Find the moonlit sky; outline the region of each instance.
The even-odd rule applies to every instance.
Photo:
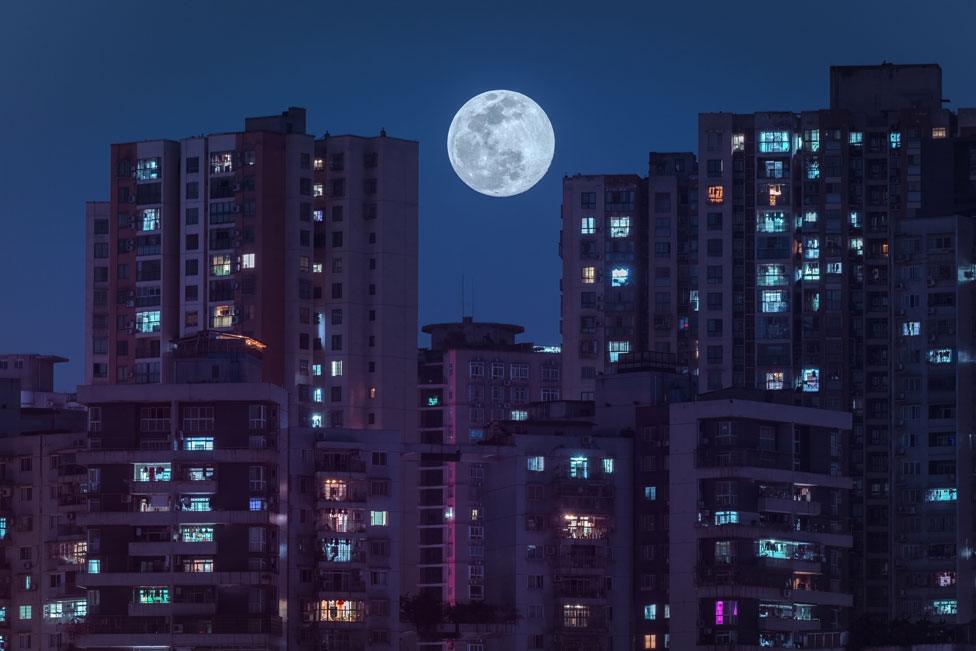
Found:
[[[969,0],[922,4],[908,0],[802,3],[765,2],[629,2],[475,2],[132,2],[7,0],[0,15],[0,123],[4,128],[0,157],[0,297],[0,352],[52,352],[72,358],[59,372],[59,388],[70,389],[83,377],[83,210],[86,199],[107,199],[109,143],[240,130],[245,116],[277,113],[291,105],[306,106],[312,133],[388,134],[421,141],[420,324],[459,319],[462,275],[475,318],[520,323],[536,343],[558,344],[560,262],[557,253],[562,175],[578,173],[645,172],[648,150],[694,150],[698,111],[814,110],[827,104],[828,65],[936,62],[943,66],[944,92],[952,107],[976,106],[976,73],[970,44],[976,6]],[[548,175],[529,192],[506,200],[483,196],[466,187],[452,171],[443,143],[453,114],[471,96],[500,87],[531,96],[548,113],[556,133],[556,155]]]

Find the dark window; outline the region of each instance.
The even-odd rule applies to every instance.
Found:
[[[199,173],[199,157],[188,157],[186,160],[186,173]]]

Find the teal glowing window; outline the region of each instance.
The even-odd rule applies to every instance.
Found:
[[[569,463],[569,474],[571,478],[588,479],[588,461],[587,457],[579,456],[570,458]]]
[[[181,500],[182,511],[204,512],[208,512],[212,510],[210,497],[183,497]]]
[[[608,344],[609,362],[618,362],[621,354],[628,353],[630,352],[630,341],[609,341]]]
[[[166,482],[171,480],[171,463],[157,463],[155,464],[134,464],[133,471],[133,479],[137,482]]]
[[[699,290],[689,290],[689,304],[692,310],[696,312],[699,311],[699,305],[700,301],[699,296]]]
[[[388,526],[388,511],[370,511],[370,526]]]
[[[253,497],[249,499],[249,511],[254,512],[266,511],[268,507],[267,500],[264,498],[255,498]]]
[[[818,392],[820,388],[820,378],[819,369],[815,368],[805,368],[801,370],[800,384],[803,392]]]
[[[957,489],[953,487],[946,488],[935,488],[926,490],[925,495],[925,501],[930,502],[955,502],[957,499]]]
[[[324,395],[322,387],[315,387],[312,392],[312,401],[316,403],[323,403],[323,395]]]
[[[181,541],[186,543],[209,542],[214,542],[214,527],[209,525],[199,525],[195,526],[182,526],[180,532]]]
[[[628,285],[630,278],[630,273],[628,268],[613,268],[611,271],[611,287],[622,287]]]
[[[159,230],[160,226],[160,210],[157,208],[152,208],[148,209],[144,209],[140,211],[138,224],[141,231],[152,231]]]
[[[820,557],[815,546],[809,543],[771,539],[759,539],[757,542],[757,557],[764,557],[782,559],[813,560],[818,560]]]
[[[436,395],[432,395],[427,397],[427,407],[436,407],[440,405],[440,397]]]
[[[945,600],[934,600],[931,604],[931,609],[934,614],[939,615],[957,615],[957,600],[951,599]]]
[[[344,539],[332,539],[323,541],[323,545],[322,549],[325,560],[329,562],[343,563],[352,561],[354,543],[352,540]]]
[[[643,616],[644,620],[653,621],[657,619],[657,608],[656,604],[645,604],[643,610]]]
[[[45,604],[43,608],[43,615],[45,619],[77,621],[87,615],[87,599],[71,599],[73,600],[56,601]]]
[[[804,220],[803,218],[804,223],[811,224],[815,224],[818,220],[818,213],[814,211],[806,211],[804,214]]]
[[[100,559],[87,559],[87,569],[88,573],[93,574],[100,574]]]
[[[953,349],[949,348],[941,348],[937,349],[932,349],[927,352],[927,359],[930,364],[951,364],[954,358]]]
[[[214,448],[214,441],[213,437],[187,437],[184,441],[184,450],[191,451],[212,451]]]
[[[525,410],[511,410],[510,415],[510,419],[514,421],[523,421],[528,420],[528,412]]]
[[[855,131],[851,131],[849,134],[849,144],[859,146],[863,144],[863,132]]]
[[[760,286],[784,286],[788,284],[788,279],[786,266],[782,264],[759,264],[757,271],[757,284]]]
[[[901,132],[891,132],[889,135],[889,143],[891,149],[897,149],[901,147]]]
[[[909,322],[902,322],[902,336],[919,336],[921,327],[920,326],[920,322],[916,321]]]
[[[321,376],[322,374],[322,365],[320,364],[313,364],[311,367],[311,371],[313,376]]]
[[[150,333],[159,332],[160,328],[160,311],[148,311],[146,312],[137,312],[135,321],[136,331],[140,333]]]
[[[30,620],[32,617],[32,605],[19,605],[19,620]]]
[[[802,275],[805,280],[820,280],[820,266],[819,262],[804,262],[802,269]]]
[[[602,460],[603,472],[606,474],[612,474],[614,471],[614,459],[610,458],[606,458]]]
[[[215,474],[215,470],[213,466],[205,466],[201,467],[192,467],[184,469],[184,477],[189,481],[209,481],[213,480]]]
[[[739,515],[737,511],[717,511],[714,515],[714,524],[717,525],[733,524],[739,522]]]
[[[760,131],[758,141],[758,148],[761,153],[787,153],[791,150],[790,135],[789,131]]]
[[[6,517],[0,517],[0,540],[5,539],[7,536],[8,526],[8,522]]]
[[[826,263],[825,269],[827,274],[841,274],[842,272],[843,266],[842,262],[830,262]]]
[[[807,162],[806,169],[806,175],[807,179],[811,180],[820,179],[820,166],[819,161],[814,159]]]
[[[542,456],[531,456],[527,458],[527,470],[533,472],[543,472],[545,469],[545,458]]]
[[[581,220],[581,229],[580,231],[582,235],[591,235],[595,233],[595,217],[582,217]]]
[[[169,587],[161,586],[145,586],[137,589],[137,602],[140,604],[166,604],[170,603],[170,591]]]
[[[849,222],[851,227],[856,228],[862,228],[862,218],[860,213],[856,211],[851,211],[849,214]]]
[[[784,290],[763,290],[761,293],[761,311],[764,313],[779,313],[786,312],[788,308],[788,303],[787,292]]]
[[[644,496],[646,500],[651,501],[656,501],[656,486],[644,486]]]
[[[785,212],[771,211],[763,211],[757,215],[756,228],[757,232],[766,233],[775,233],[786,232],[787,228],[787,220]]]
[[[859,237],[855,237],[850,239],[849,245],[849,249],[857,255],[863,255],[863,238]]]
[[[6,622],[7,620],[7,607],[5,606],[0,606],[0,622]]]
[[[136,177],[138,181],[154,180],[160,178],[161,171],[159,158],[137,159],[136,168]]]
[[[815,237],[807,237],[804,242],[804,258],[810,260],[819,259],[820,256],[819,239]]]
[[[630,217],[627,216],[610,217],[610,234],[611,238],[625,238],[630,236]]]

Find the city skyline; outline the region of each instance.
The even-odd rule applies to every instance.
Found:
[[[478,28],[470,29],[471,14],[455,7],[424,21],[389,8],[378,19],[351,7],[307,12],[308,21],[271,16],[261,26],[282,44],[269,56],[264,48],[237,48],[231,66],[186,52],[160,58],[151,70],[96,43],[124,17],[64,6],[60,9],[72,31],[50,24],[54,39],[29,72],[13,67],[3,70],[3,84],[39,101],[6,104],[1,110],[6,123],[33,127],[13,130],[0,162],[8,173],[0,193],[12,231],[0,251],[3,296],[20,310],[0,325],[6,353],[27,350],[64,355],[71,360],[59,378],[59,388],[69,389],[83,380],[81,331],[63,327],[82,317],[81,201],[97,198],[89,189],[107,187],[108,143],[236,130],[240,116],[273,114],[288,105],[306,106],[312,135],[347,133],[376,136],[382,126],[393,136],[420,141],[420,323],[451,321],[461,317],[461,277],[467,278],[466,296],[476,318],[520,323],[537,343],[558,344],[558,233],[562,175],[602,172],[643,173],[648,151],[694,151],[699,111],[807,110],[821,105],[827,89],[827,63],[940,62],[950,107],[974,105],[973,71],[964,64],[962,25],[947,8],[937,37],[890,40],[901,24],[892,3],[868,3],[836,11],[837,20],[823,20],[836,45],[827,61],[813,49],[775,58],[740,39],[772,5],[757,5],[752,13],[714,7],[709,21],[692,20],[687,8],[665,7],[620,11],[633,19],[619,20],[612,12],[580,23],[571,4],[544,23],[507,21],[505,12],[478,17]],[[469,96],[492,87],[509,87],[532,95],[550,112],[559,142],[553,166],[540,185],[525,195],[497,202],[472,194],[453,174],[442,146],[452,114]],[[202,25],[221,21],[250,29],[257,25],[250,15],[221,16],[211,7],[193,15],[143,8],[138,15],[158,23],[162,34],[189,28],[188,38],[203,37]],[[23,38],[43,24],[40,5],[15,9],[7,24],[27,27],[4,40],[4,49],[25,46]],[[330,31],[328,45],[315,37],[313,28],[329,20],[364,27],[365,39]],[[27,286],[19,270],[31,266],[42,250],[59,262]],[[69,169],[52,192],[40,173],[54,154]],[[138,45],[151,52],[167,51],[169,40],[144,34]],[[36,296],[46,296],[63,311],[56,320],[35,305]],[[533,261],[527,269],[495,263],[506,254]],[[405,39],[412,56],[396,58],[386,43]],[[782,10],[784,25],[804,18],[801,9]],[[85,103],[55,101],[67,95],[85,96]],[[543,19],[543,7],[529,9],[529,18]],[[627,101],[620,101],[617,86],[628,86]],[[455,54],[447,61],[439,54],[447,47]],[[39,210],[36,196],[50,197]],[[961,18],[970,8],[956,5]],[[869,18],[875,30],[862,31]],[[295,74],[280,74],[282,64]],[[586,48],[571,47],[582,39]]]

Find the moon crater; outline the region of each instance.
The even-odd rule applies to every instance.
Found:
[[[532,187],[545,175],[553,159],[555,139],[551,123],[542,108],[530,98],[517,92],[505,90],[494,90],[477,95],[464,104],[454,117],[448,133],[448,155],[453,168],[462,181],[475,190],[488,196],[505,197],[523,193]]]

